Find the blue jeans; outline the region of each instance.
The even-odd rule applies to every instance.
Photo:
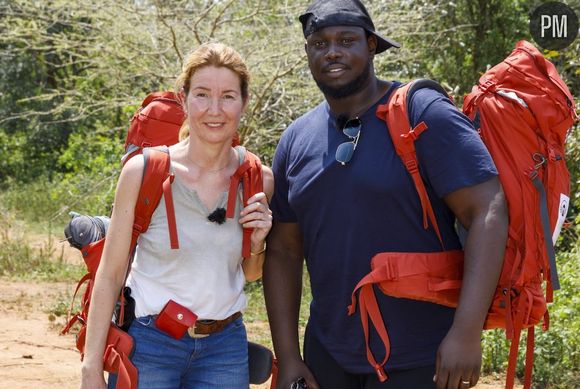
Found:
[[[135,350],[131,359],[138,371],[138,389],[220,389],[229,388],[234,389],[249,388],[249,376],[246,332],[242,317],[228,324],[222,331],[210,335],[204,338],[192,338],[186,333],[181,340],[177,340],[158,329],[155,325],[155,320],[153,316],[145,316],[134,320],[129,330],[129,334],[135,339]],[[114,389],[116,384],[116,375],[109,375],[108,389]]]

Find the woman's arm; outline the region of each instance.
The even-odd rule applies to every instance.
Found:
[[[144,160],[142,156],[137,156],[130,159],[124,167],[118,180],[113,211],[100,263],[95,278],[88,318],[84,360],[82,366],[82,388],[105,387],[103,376],[103,356],[106,340],[115,303],[125,280],[127,270],[129,263],[129,254],[134,216],[134,210],[140,188],[143,175]]]
[[[240,214],[240,222],[244,228],[254,228],[251,238],[251,256],[242,262],[242,267],[247,281],[251,282],[259,279],[262,275],[262,269],[265,257],[265,239],[269,232],[272,226],[272,214],[268,204],[274,192],[274,177],[272,171],[269,167],[263,166],[263,188],[264,192],[257,193],[249,199],[247,204]]]

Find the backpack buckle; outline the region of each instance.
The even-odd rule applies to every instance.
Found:
[[[479,86],[483,93],[490,91],[494,91],[492,90],[495,89],[496,83],[496,81],[491,78],[487,78],[482,84],[481,82]]]
[[[414,173],[418,171],[418,164],[416,160],[414,159],[410,159],[405,161],[405,165],[407,169],[410,173]]]
[[[527,172],[527,176],[532,180],[535,180],[538,176],[539,175],[537,170],[535,169],[530,168]]]

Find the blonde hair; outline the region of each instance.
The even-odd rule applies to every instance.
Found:
[[[202,45],[188,55],[183,67],[182,72],[176,81],[176,90],[178,95],[182,94],[184,98],[183,105],[190,89],[191,78],[195,72],[204,67],[210,66],[227,68],[238,75],[240,82],[240,88],[243,102],[247,102],[249,95],[249,91],[250,73],[241,55],[234,49],[222,43],[207,43]],[[182,140],[189,136],[189,126],[186,119],[179,132],[179,140]]]

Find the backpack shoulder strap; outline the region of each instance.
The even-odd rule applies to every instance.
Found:
[[[234,214],[238,188],[241,182],[243,186],[243,204],[246,205],[248,200],[255,194],[263,191],[263,185],[262,166],[259,157],[252,153],[246,150],[240,145],[235,148],[240,148],[244,154],[244,159],[237,170],[230,178],[230,184],[226,214],[226,218],[233,218]],[[253,229],[249,228],[243,228],[242,255],[244,258],[251,257],[250,237]]]
[[[420,135],[428,128],[427,124],[423,121],[412,127],[409,118],[409,108],[411,98],[416,91],[423,88],[430,88],[439,91],[448,97],[448,95],[440,85],[434,81],[426,79],[420,79],[402,85],[393,92],[386,104],[380,105],[377,109],[377,116],[386,122],[396,153],[401,159],[407,170],[411,176],[415,185],[421,203],[423,214],[423,225],[426,230],[430,222],[442,246],[443,242],[435,216],[423,181],[419,171],[419,165],[415,146],[415,142]]]
[[[160,201],[162,195],[165,195],[165,205],[166,205],[171,248],[175,249],[179,247],[178,242],[177,233],[171,188],[171,184],[174,179],[174,174],[171,170],[170,165],[170,158],[168,148],[164,146],[156,148],[146,148],[143,150],[144,162],[144,169],[143,178],[135,208],[135,212],[133,230],[131,249],[133,249],[139,235],[148,229],[152,215]]]

